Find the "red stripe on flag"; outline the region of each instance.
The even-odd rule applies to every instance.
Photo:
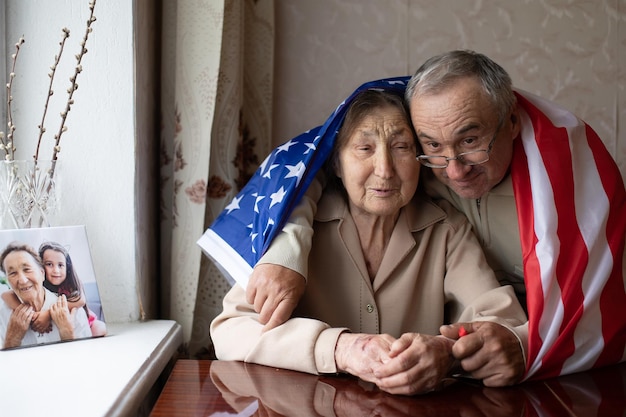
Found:
[[[533,122],[536,140],[554,195],[554,203],[557,215],[557,236],[547,237],[559,241],[559,253],[551,256],[557,256],[555,274],[560,288],[564,319],[562,323],[559,336],[543,358],[543,365],[537,377],[559,376],[565,360],[575,352],[574,333],[577,325],[583,313],[584,296],[581,281],[588,262],[588,253],[583,237],[577,225],[573,173],[568,133],[566,129],[554,127],[551,121],[540,111],[527,101],[524,106]]]
[[[514,177],[513,185],[515,195],[521,195],[528,196],[523,199],[516,198],[516,203],[519,222],[520,236],[524,269],[524,275],[540,276],[539,262],[533,249],[538,241],[534,232],[534,220],[531,187],[527,159],[520,137],[514,141],[514,156],[511,166],[511,173]],[[542,313],[544,304],[542,284],[540,280],[525,280],[527,303],[527,309],[530,323],[538,323]],[[543,342],[538,331],[538,326],[529,326],[529,346],[527,354],[527,372],[536,359]]]
[[[602,316],[602,332],[605,343],[605,348],[594,366],[602,366],[619,362],[626,348],[626,295],[623,272],[622,258],[624,251],[624,237],[626,233],[626,193],[621,175],[612,158],[593,129],[586,125],[586,133],[605,192],[609,198],[611,210],[608,215],[606,237],[613,256],[614,264],[613,270],[602,292],[600,299],[600,308]]]
[[[590,360],[599,354],[594,366],[620,362],[626,346],[626,297],[622,267],[626,229],[626,193],[621,175],[614,161],[595,132],[561,108],[547,111],[556,120],[569,126],[571,139],[566,128],[556,127],[546,115],[525,97],[518,95],[519,104],[527,113],[533,127],[532,132],[524,131],[523,141],[518,138],[515,143],[511,172],[519,220],[529,318],[529,347],[527,369],[527,378],[537,379],[556,376],[563,372],[566,363],[568,372],[581,371],[591,366]],[[578,224],[577,205],[582,202],[580,218],[592,219],[588,210],[591,195],[599,195],[594,185],[599,179],[610,205],[609,212],[605,211],[605,200],[600,201],[601,210],[593,220],[607,229],[588,229],[589,224]],[[550,184],[535,184],[536,187],[549,186],[555,201],[532,201],[533,182],[542,177],[544,168]],[[556,299],[554,291],[559,291],[563,308],[563,318],[557,335],[549,325],[551,318],[541,316],[558,310],[558,305],[552,305]],[[555,277],[543,277],[548,281],[545,289],[541,280],[541,262],[549,262],[552,257]],[[602,271],[592,270],[610,251],[613,269],[608,277]],[[523,145],[535,154],[532,134],[541,159],[529,161]],[[536,236],[536,225],[549,231],[556,230],[556,236]],[[595,351],[599,343],[585,343],[585,337],[587,341],[602,338],[604,347],[601,352]],[[574,176],[573,160],[584,164],[583,171]],[[554,215],[556,224],[554,229],[545,215]],[[601,314],[597,319],[580,319],[590,314]],[[594,322],[601,323],[602,328],[587,328]],[[543,171],[530,175],[529,166]],[[591,292],[592,299],[585,300],[584,290]],[[592,307],[587,312],[583,309],[586,300]],[[575,335],[581,344],[577,352]],[[535,191],[534,198],[545,194]],[[543,341],[541,331],[548,331]],[[545,253],[534,253],[547,248]],[[577,157],[572,158],[572,148]]]

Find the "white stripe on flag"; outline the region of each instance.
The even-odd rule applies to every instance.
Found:
[[[609,213],[609,203],[587,139],[585,125],[570,112],[534,95],[525,93],[524,96],[558,127],[566,127],[572,159],[572,166],[575,195],[575,209],[578,227],[588,251],[589,260],[580,283],[584,298],[583,304],[584,312],[574,332],[575,353],[563,363],[562,375],[591,368],[598,358],[604,348],[604,341],[601,337],[589,339],[587,329],[602,329],[602,317],[600,309],[600,296],[613,267],[613,257],[606,238],[607,216],[598,217],[597,213]],[[527,153],[539,152],[534,141],[534,129],[524,127],[523,131],[533,134],[524,145]],[[529,167],[533,184],[541,184],[534,182],[533,177],[540,178],[539,172],[544,176],[543,164],[537,166]],[[547,207],[543,206],[541,211],[536,208],[534,214],[537,225],[537,217],[543,217],[548,213],[543,211]],[[542,357],[544,352],[543,346],[549,346],[548,340],[543,339],[543,345],[538,360]],[[536,156],[528,156],[528,161],[540,161]],[[550,318],[545,309],[541,320]],[[542,203],[554,200],[546,195]],[[530,372],[534,373],[538,364],[534,363]],[[540,180],[549,184],[547,176]],[[551,278],[542,273],[542,280]],[[525,114],[526,124],[531,122]],[[537,188],[533,185],[533,194]],[[538,201],[533,197],[533,204]],[[552,285],[556,285],[555,277]]]
[[[588,252],[588,263],[581,281],[582,290],[584,295],[584,313],[574,332],[575,353],[564,362],[562,373],[566,374],[591,368],[600,356],[604,347],[604,338],[589,338],[587,329],[602,329],[602,315],[600,309],[600,296],[613,268],[613,256],[606,238],[607,216],[610,210],[609,203],[593,157],[587,138],[584,124],[578,122],[576,127],[567,129],[572,157],[577,223]],[[549,117],[549,110],[545,109],[545,114]],[[603,217],[597,214],[604,213]]]
[[[535,250],[540,267],[541,279],[544,301],[543,310],[539,320],[538,331],[542,341],[542,346],[533,364],[529,368],[527,375],[532,375],[541,367],[542,359],[559,336],[561,324],[563,320],[563,308],[560,289],[555,279],[556,260],[559,255],[559,241],[551,242],[551,237],[556,235],[557,216],[551,185],[537,145],[531,120],[527,113],[520,108],[520,114],[522,126],[522,133],[521,137],[528,161],[533,205],[533,212],[535,231],[538,241]]]

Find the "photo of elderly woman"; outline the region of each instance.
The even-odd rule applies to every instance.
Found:
[[[53,228],[0,231],[0,284],[0,348],[5,349],[30,346],[102,336],[106,336],[106,328],[86,238],[85,227]],[[86,274],[85,283],[79,278],[76,265],[69,251],[78,255],[80,267]],[[61,244],[51,238],[68,243]]]

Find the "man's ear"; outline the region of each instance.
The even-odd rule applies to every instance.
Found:
[[[519,108],[516,104],[513,110],[512,110],[510,115],[511,129],[511,138],[512,140],[516,138],[519,134],[521,130],[521,120],[519,112]]]

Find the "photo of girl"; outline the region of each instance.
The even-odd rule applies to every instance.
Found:
[[[65,295],[67,300],[70,311],[75,308],[83,308],[87,315],[91,332],[93,337],[106,336],[106,324],[89,308],[83,285],[76,272],[68,250],[62,245],[56,242],[43,242],[39,248],[39,255],[43,263],[45,276],[44,287],[59,296]],[[40,333],[48,333],[52,328],[50,310],[45,310],[36,314],[31,326],[32,329]],[[3,301],[12,309],[17,308],[21,303],[13,291],[5,291],[1,296]]]

